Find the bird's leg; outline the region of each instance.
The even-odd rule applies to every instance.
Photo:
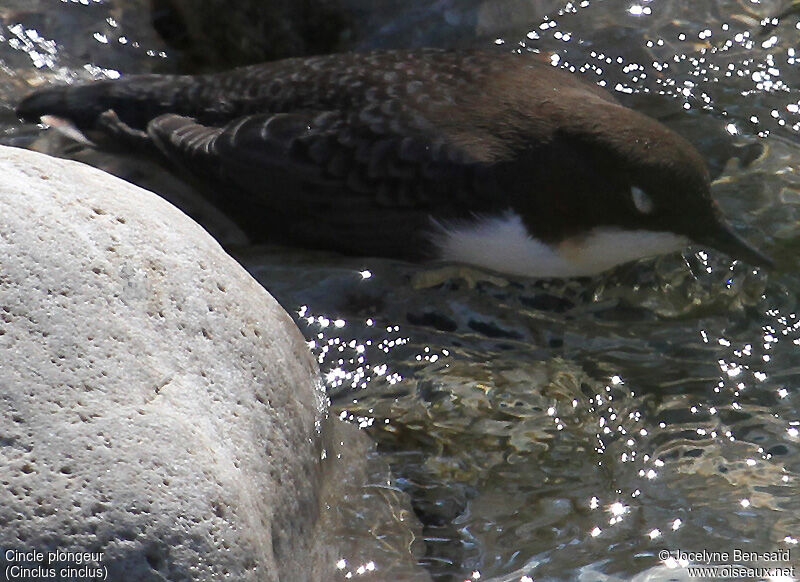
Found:
[[[148,135],[145,131],[135,129],[123,122],[113,110],[109,109],[100,115],[95,122],[96,129],[111,137],[117,139],[128,147],[140,150],[152,151],[153,145]]]

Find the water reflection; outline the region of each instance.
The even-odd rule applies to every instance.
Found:
[[[375,261],[369,279],[323,268],[318,273],[329,285],[333,277],[352,281],[326,308],[329,320],[352,321],[347,311],[363,304],[364,285],[390,289],[382,312],[368,311],[369,328],[328,325],[312,331],[322,365],[342,366],[342,350],[324,352],[320,346],[348,346],[352,362],[381,370],[372,382],[343,391],[336,385],[334,406],[344,416],[369,429],[426,523],[427,566],[444,579],[459,571],[463,579],[484,579],[520,568],[519,576],[563,578],[566,565],[606,560],[612,546],[614,569],[633,575],[656,562],[659,548],[708,547],[721,551],[746,542],[762,549],[793,543],[797,504],[793,494],[797,468],[784,463],[796,454],[797,414],[792,363],[800,331],[796,316],[763,305],[772,295],[762,282],[752,294],[740,280],[758,276],[749,269],[741,273],[703,253],[698,259],[703,277],[689,277],[684,264],[664,258],[654,269],[665,276],[647,280],[652,264],[594,282],[586,295],[575,294],[571,284],[513,283],[514,289],[479,283],[472,289],[456,280],[413,292],[401,285],[414,268]],[[476,316],[502,327],[511,325],[530,341],[543,326],[557,331],[561,339],[540,358],[531,358],[531,345],[497,333],[494,340],[474,335],[470,325]],[[421,302],[430,316],[416,324],[395,325]],[[689,305],[676,311],[667,290],[678,282]],[[262,256],[257,274],[267,284],[277,278]],[[290,285],[301,296],[316,294],[312,285]],[[529,305],[562,305],[556,312],[525,307]],[[445,335],[434,326],[444,318],[451,322]],[[379,380],[394,371],[397,382]],[[775,366],[789,374],[777,379]],[[319,327],[319,318],[301,314]],[[630,276],[638,285],[624,284]]]

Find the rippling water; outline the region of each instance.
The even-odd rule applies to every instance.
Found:
[[[397,487],[409,493],[425,530],[426,551],[422,562],[437,580],[625,580],[662,566],[670,576],[682,572],[663,551],[790,550],[790,559],[762,565],[800,566],[800,448],[800,309],[797,301],[800,195],[800,96],[798,89],[800,14],[796,3],[772,1],[587,0],[531,3],[523,9],[514,2],[438,2],[403,11],[396,8],[361,46],[399,45],[402,31],[423,20],[430,25],[414,37],[415,44],[435,44],[457,36],[460,44],[503,44],[510,50],[540,50],[557,63],[601,83],[627,103],[659,118],[695,142],[720,176],[712,191],[733,223],[780,261],[778,270],[767,273],[701,249],[624,267],[590,280],[554,281],[514,280],[454,267],[448,269],[271,248],[234,246],[231,250],[297,319],[323,369],[336,413],[369,431],[393,470]],[[0,96],[8,106],[1,119],[6,143],[29,143],[34,131],[13,121],[9,106],[33,83],[170,67],[171,57],[130,2],[18,2],[1,9]]]

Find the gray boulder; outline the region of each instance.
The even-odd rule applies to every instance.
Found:
[[[324,465],[336,456],[317,369],[296,326],[270,295],[201,228],[159,197],[84,165],[11,148],[0,148],[0,383],[0,566],[19,579],[38,578],[42,568],[54,568],[57,580],[63,568],[106,568],[109,580],[335,580],[340,574],[335,564],[345,556],[325,529],[342,528],[325,510],[336,504],[347,475],[364,475],[364,441],[344,448],[361,451],[345,469]],[[338,427],[334,441],[344,444],[352,435]],[[351,537],[347,543],[358,557],[366,553]]]

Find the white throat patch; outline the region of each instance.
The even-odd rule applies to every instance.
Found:
[[[433,239],[442,260],[466,263],[509,274],[533,277],[572,277],[593,275],[630,261],[680,250],[689,244],[688,238],[673,233],[642,230],[624,230],[617,228],[596,228],[583,236],[570,238],[552,246],[530,236],[519,215],[509,211],[499,216],[477,218],[473,221],[444,224],[435,223],[438,229]]]

